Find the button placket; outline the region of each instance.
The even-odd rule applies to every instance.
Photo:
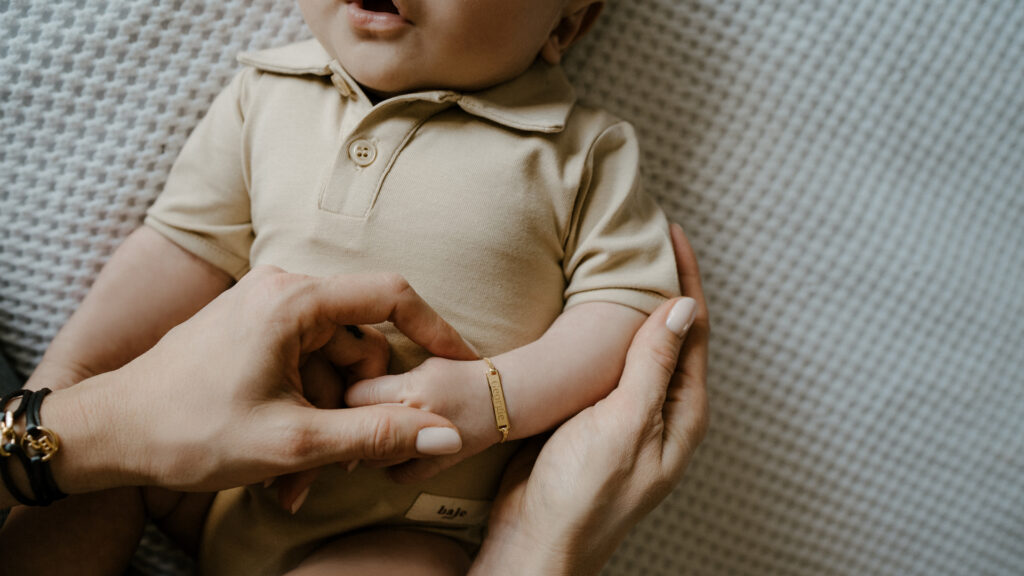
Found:
[[[320,198],[320,209],[350,217],[365,218],[374,204],[387,173],[408,140],[425,120],[442,109],[449,107],[450,103],[419,101],[411,101],[393,103],[372,111],[354,126],[349,138],[341,142],[332,168],[322,184]]]

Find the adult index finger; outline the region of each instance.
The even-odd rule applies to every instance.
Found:
[[[448,358],[469,360],[478,359],[477,355],[461,336],[420,297],[404,278],[396,274],[366,274],[362,275],[342,275],[314,279],[310,287],[304,293],[305,297],[302,308],[309,313],[332,319],[337,325],[370,324],[389,321],[414,342],[436,355]]]
[[[702,386],[705,384],[708,358],[708,344],[710,329],[709,313],[702,285],[698,263],[693,249],[680,226],[674,222],[671,226],[671,234],[681,289],[684,295],[694,299],[696,303],[696,313],[681,355],[679,368],[690,378],[699,381]]]
[[[695,254],[680,226],[672,223],[671,232],[681,287],[684,294],[696,301],[696,313],[680,355],[675,374],[670,382],[663,411],[663,420],[665,424],[665,439],[662,458],[671,473],[677,475],[682,473],[697,445],[703,440],[709,425],[709,411],[706,381],[708,357],[708,346],[710,327],[708,310]]]

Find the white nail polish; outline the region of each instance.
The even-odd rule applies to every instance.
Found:
[[[422,428],[417,434],[416,445],[417,452],[428,455],[443,455],[456,453],[460,451],[462,447],[462,440],[457,430],[451,428],[441,427]]]
[[[310,488],[308,486],[294,501],[291,508],[291,514],[295,514],[299,510],[306,500],[308,496]]]
[[[691,298],[683,298],[675,304],[670,312],[666,322],[667,328],[678,336],[682,337],[690,327],[695,319],[696,311],[696,302]]]

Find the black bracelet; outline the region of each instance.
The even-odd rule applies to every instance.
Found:
[[[4,450],[9,456],[0,459],[0,476],[11,495],[21,504],[31,506],[38,506],[42,504],[39,501],[31,498],[20,490],[14,482],[9,472],[8,463],[10,460],[10,456],[15,456],[19,461],[25,470],[27,476],[30,467],[30,463],[21,446],[15,443],[4,444]]]
[[[15,441],[13,433],[4,436],[3,449],[0,454],[0,475],[11,494],[23,505],[46,506],[67,496],[57,485],[53,477],[49,461],[59,449],[59,440],[56,434],[41,425],[40,410],[43,399],[51,392],[47,387],[38,391],[20,390],[4,397],[3,408],[11,400],[20,396],[22,399],[17,410],[12,413],[13,419],[19,418],[22,413],[26,413],[26,430],[20,442]],[[35,498],[29,498],[17,488],[11,478],[8,467],[11,455],[16,457],[24,468]]]
[[[13,422],[19,418],[26,410],[28,401],[33,393],[29,390],[20,390],[4,395],[0,405],[7,420],[4,424],[4,434],[0,448],[0,476],[9,493],[21,504],[32,506],[40,505],[38,501],[23,493],[13,481],[9,469],[9,464],[13,455],[20,462],[27,475],[34,491],[35,485],[31,480],[29,459],[14,435],[13,430]],[[9,403],[17,398],[21,398],[18,408],[11,413],[6,410]]]
[[[44,387],[27,399],[26,428],[23,441],[33,452],[30,459],[31,467],[29,471],[30,481],[33,485],[36,497],[44,506],[68,496],[58,488],[53,477],[49,461],[59,448],[59,439],[53,432],[41,425],[40,412],[41,405],[44,399],[52,390]]]

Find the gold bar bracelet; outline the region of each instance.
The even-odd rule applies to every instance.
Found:
[[[496,426],[502,437],[499,442],[503,443],[507,441],[510,433],[510,424],[500,374],[490,359],[486,357],[482,359],[487,363],[489,369],[486,374],[487,381],[490,391]]]

